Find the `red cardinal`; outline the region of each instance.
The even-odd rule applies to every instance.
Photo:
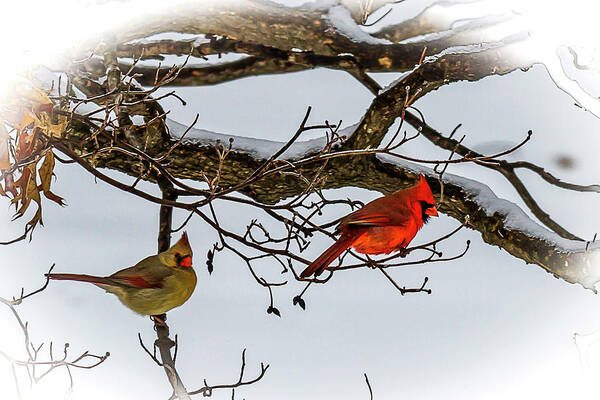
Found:
[[[419,183],[414,186],[374,200],[342,219],[335,232],[341,234],[338,240],[301,273],[301,277],[305,278],[312,275],[319,276],[327,267],[333,261],[348,248],[353,247],[357,252],[365,254],[387,254],[405,248],[415,236],[419,229],[429,220],[430,216],[438,216],[432,192],[424,177],[421,175]]]

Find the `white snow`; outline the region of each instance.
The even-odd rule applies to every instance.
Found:
[[[258,139],[219,133],[197,128],[192,128],[185,136],[183,143],[205,146],[213,146],[218,142],[226,146],[229,144],[230,138],[234,139],[232,146],[233,151],[245,153],[259,159],[267,159],[285,145],[285,142],[281,142],[262,139]],[[323,148],[326,143],[326,139],[324,135],[323,137],[305,141],[298,141],[294,143],[279,158],[291,160],[301,158],[309,154],[317,152]],[[188,127],[173,120],[167,119],[167,125],[172,136],[178,140]],[[338,130],[339,134],[348,137],[352,134],[357,124]]]
[[[163,40],[170,40],[175,41],[190,40],[188,41],[197,40],[202,40],[204,36],[200,36],[197,34],[193,34],[177,32],[163,32],[161,33],[142,38],[132,40],[125,43],[126,44],[143,44],[152,43]]]
[[[339,4],[338,0],[318,0],[314,1],[310,1],[300,5],[299,8],[315,11],[325,11]]]
[[[561,60],[556,49],[544,49],[547,51],[539,51],[542,62],[551,78],[558,88],[562,90],[570,96],[583,108],[600,118],[600,103],[598,99],[588,93],[584,87],[577,81],[568,76],[561,64]],[[538,47],[543,49],[542,44]]]
[[[397,85],[399,83],[418,68],[418,65],[415,65],[412,70],[401,74],[400,76],[391,82],[391,83],[379,90],[378,95],[382,94],[386,92]]]
[[[388,45],[393,44],[391,41],[374,37],[360,29],[360,28],[353,19],[348,9],[343,6],[339,5],[330,8],[327,16],[332,26],[342,34],[355,42],[362,42],[370,44]]]
[[[210,43],[210,39],[207,39],[204,35],[200,35],[194,40],[193,45],[195,47],[199,46],[206,43]]]

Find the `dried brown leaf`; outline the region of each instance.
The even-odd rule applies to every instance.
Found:
[[[38,188],[36,174],[36,164],[31,164],[25,169],[29,172],[27,180],[27,184],[24,192],[21,192],[22,197],[21,202],[21,206],[17,212],[15,219],[22,217],[25,213],[31,203],[31,199],[38,204],[38,209],[35,215],[27,224],[33,227],[39,223],[43,225],[41,210],[41,200]]]
[[[36,143],[34,130],[28,128],[19,132],[17,142],[17,146],[15,150],[15,161],[20,162],[32,155],[36,147]]]
[[[44,191],[44,196],[50,200],[55,202],[60,205],[63,206],[65,205],[64,200],[63,198],[57,195],[50,191]]]
[[[41,184],[38,189],[42,190],[46,198],[57,203],[62,206],[66,205],[63,198],[53,193],[50,189],[52,176],[53,176],[53,171],[55,164],[54,156],[52,151],[48,151],[41,166],[38,171],[40,176]]]

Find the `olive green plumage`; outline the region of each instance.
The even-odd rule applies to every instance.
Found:
[[[147,257],[131,267],[119,271],[107,277],[73,274],[48,274],[49,279],[62,280],[72,280],[90,282],[110,293],[115,294],[123,304],[135,312],[144,315],[159,315],[181,305],[187,301],[194,291],[197,280],[196,275],[191,265],[192,251],[186,234],[184,233],[179,241],[167,250],[157,255]]]

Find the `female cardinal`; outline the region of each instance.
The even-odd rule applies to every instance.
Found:
[[[419,183],[414,186],[377,199],[370,202],[360,209],[343,218],[337,227],[335,234],[342,234],[337,241],[303,271],[300,276],[306,278],[313,274],[318,277],[326,268],[332,262],[347,249],[352,247],[361,254],[385,254],[405,248],[415,236],[417,232],[430,217],[438,215],[431,190],[424,177],[421,174]]]
[[[103,277],[75,274],[47,274],[48,279],[61,280],[72,280],[92,283],[108,292],[116,295],[123,304],[135,312],[144,315],[157,316],[183,304],[193,293],[197,280],[196,275],[192,267],[192,250],[185,232],[178,242],[167,250],[156,255],[147,257],[131,267],[123,269],[107,277]]]

